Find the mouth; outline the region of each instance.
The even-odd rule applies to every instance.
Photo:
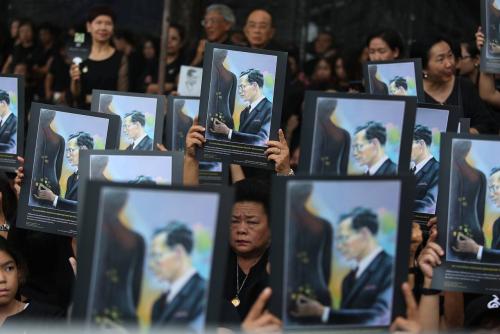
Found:
[[[236,244],[240,246],[245,246],[250,244],[250,242],[245,240],[236,240]]]
[[[0,289],[0,297],[1,297],[5,296],[9,294],[9,290],[7,289]]]

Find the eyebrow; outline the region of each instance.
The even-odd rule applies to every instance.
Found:
[[[1,267],[3,267],[10,264],[15,264],[15,261],[14,260],[10,260],[4,263],[0,264]]]

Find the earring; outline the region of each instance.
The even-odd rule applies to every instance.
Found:
[[[479,63],[475,63],[474,66],[475,68],[479,68],[480,64]]]
[[[425,71],[423,74],[423,78],[426,79],[428,78],[428,75]]]

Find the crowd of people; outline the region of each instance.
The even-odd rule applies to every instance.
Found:
[[[344,41],[359,44],[359,54],[354,57],[345,55],[330,31],[320,31],[311,46],[308,59],[301,59],[296,49],[283,47],[274,37],[273,13],[263,9],[255,9],[248,14],[242,31],[234,31],[236,19],[232,9],[225,5],[215,4],[206,8],[203,22],[204,36],[193,50],[188,50],[184,26],[174,22],[169,26],[165,65],[164,94],[175,94],[181,65],[202,66],[206,42],[212,42],[288,52],[287,74],[281,124],[277,141],[268,141],[266,154],[275,164],[274,174],[292,176],[298,164],[300,152],[299,142],[305,90],[363,93],[362,69],[364,62],[401,59],[413,57],[422,59],[425,100],[429,103],[458,106],[471,123],[471,133],[499,135],[500,113],[500,93],[496,87],[494,75],[482,72],[479,66],[479,51],[485,40],[480,28],[461,41],[454,41],[444,36],[431,36],[408,47],[396,29],[382,28],[368,35],[365,41]],[[13,19],[10,24],[10,35],[1,46],[0,63],[3,74],[20,74],[26,79],[26,116],[31,102],[60,104],[89,109],[93,89],[158,94],[161,90],[158,84],[158,58],[160,53],[158,40],[152,37],[138,36],[119,30],[113,9],[99,5],[90,10],[84,29],[90,39],[90,55],[80,64],[73,64],[67,57],[67,41],[72,39],[78,28],[64,29],[51,24],[36,25],[28,19]],[[24,178],[23,157],[18,157],[20,164],[15,178],[2,173],[0,187],[0,229],[0,326],[12,324],[22,326],[32,320],[41,321],[45,324],[64,323],[71,313],[72,289],[76,273],[76,239],[16,228],[16,208]],[[230,182],[236,193],[230,225],[230,253],[227,266],[238,270],[226,272],[220,326],[228,330],[251,332],[274,332],[282,329],[282,320],[267,311],[267,304],[271,297],[269,255],[272,249],[270,203],[270,172],[236,165],[230,165]],[[490,330],[492,334],[500,329],[500,301],[495,308],[488,308],[493,296],[431,290],[433,268],[439,265],[444,251],[437,243],[437,220],[433,218],[428,222],[429,236],[424,236],[418,224],[413,225],[410,249],[408,282],[401,287],[405,299],[407,314],[394,320],[390,330],[414,333],[462,330]],[[199,165],[195,151],[205,143],[205,128],[195,122],[186,135],[184,163],[184,185],[198,185]],[[323,305],[303,301],[303,313],[320,317],[326,312]],[[238,308],[231,306],[235,288],[238,292]],[[246,281],[245,286],[238,287],[237,279]],[[494,196],[498,200],[500,193],[497,186]],[[163,143],[155,143],[159,149],[164,149]]]

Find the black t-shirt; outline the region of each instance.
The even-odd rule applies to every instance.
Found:
[[[20,63],[18,62],[23,62],[27,63],[30,67],[33,65],[35,56],[35,47],[36,46],[32,45],[28,47],[24,47],[20,44],[14,47],[12,53],[12,71],[14,68],[15,64]]]
[[[444,105],[450,105],[459,106],[462,110],[462,117],[470,118],[471,122],[471,127],[475,128],[482,134],[498,134],[498,125],[492,114],[491,110],[487,106],[481,99],[475,87],[470,79],[457,76],[451,93],[444,103]],[[425,101],[429,103],[439,104],[439,102],[425,92]]]
[[[55,323],[64,319],[65,310],[59,308],[54,306],[38,302],[33,300],[29,300],[26,308],[21,312],[7,318],[2,326],[9,327],[14,327],[18,329],[22,326],[30,325],[37,326],[33,328],[38,330],[40,325],[53,325]]]
[[[237,286],[236,267],[238,271],[239,284],[241,289],[238,295],[241,304],[236,309],[240,317],[240,321],[244,320],[253,305],[261,292],[269,285],[269,275],[266,270],[266,266],[269,258],[269,248],[256,264],[249,270],[248,279],[239,266],[237,266],[237,258],[235,253],[231,252],[228,258],[228,261],[225,280],[224,297],[225,300],[230,303],[233,298],[235,298],[237,290]],[[230,323],[231,321],[224,312],[224,306],[221,311],[221,323]]]
[[[49,73],[53,75],[54,79],[52,89],[56,92],[60,92],[68,90],[70,83],[70,79],[69,72],[70,66],[67,64],[62,56],[58,54],[56,54],[49,68]]]

